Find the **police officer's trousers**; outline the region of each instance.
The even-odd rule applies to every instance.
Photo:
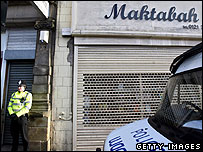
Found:
[[[11,122],[11,134],[13,138],[12,151],[16,151],[18,150],[19,140],[19,135],[21,132],[21,135],[23,143],[23,149],[24,151],[28,151],[28,128],[27,126],[28,120],[26,116],[22,116],[16,119],[12,119]]]

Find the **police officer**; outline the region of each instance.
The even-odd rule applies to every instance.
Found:
[[[27,126],[28,118],[28,113],[31,108],[32,104],[32,95],[30,92],[26,91],[25,92],[26,86],[26,82],[23,80],[19,80],[18,83],[18,91],[14,92],[11,96],[8,106],[8,111],[11,118],[11,134],[13,138],[12,151],[16,151],[18,150],[19,138],[19,133],[21,132],[23,144],[23,148],[25,152],[26,151],[28,150],[28,130]]]

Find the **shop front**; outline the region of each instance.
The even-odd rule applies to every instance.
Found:
[[[73,85],[73,150],[94,150],[98,147],[102,148],[107,135],[114,129],[125,124],[148,117],[154,114],[158,106],[167,81],[170,75],[169,70],[170,64],[175,57],[191,47],[202,41],[202,7],[201,2],[187,2],[179,1],[175,2],[129,1],[107,1],[81,2],[72,2],[72,34],[74,37],[74,62]]]

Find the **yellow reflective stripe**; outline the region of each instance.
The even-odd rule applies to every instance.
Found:
[[[8,107],[8,111],[10,115],[14,113],[14,112],[11,107]]]
[[[12,99],[15,95],[15,94],[14,92],[11,96]]]
[[[13,111],[18,111],[22,109],[23,108],[12,108]]]
[[[22,107],[23,109],[23,104],[22,104],[18,102],[16,103],[17,102],[13,103],[11,103],[13,104],[8,106],[12,107],[12,110],[16,112],[17,111],[19,111]]]
[[[14,102],[16,100],[10,99],[10,102]]]
[[[10,101],[8,105],[9,105],[9,106],[13,104],[14,103]]]
[[[23,108],[18,112],[15,114],[19,117],[24,114],[28,113],[30,111],[28,109],[24,107],[25,108]]]

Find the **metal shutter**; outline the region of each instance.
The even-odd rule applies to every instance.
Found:
[[[8,32],[8,39],[7,50],[21,50],[19,51],[26,50],[35,50],[36,46],[37,31],[32,28],[16,28],[12,29],[9,29]]]
[[[134,121],[148,117],[154,114],[160,102],[161,96],[165,88],[169,75],[169,67],[173,59],[178,55],[188,49],[187,47],[182,47],[142,46],[75,46],[75,69],[74,73],[77,81],[74,85],[75,89],[74,101],[73,139],[73,150],[86,151],[90,150],[95,151],[97,147],[103,148],[104,142],[107,136],[113,129]]]
[[[12,144],[12,139],[10,131],[10,124],[11,122],[9,118],[9,114],[7,109],[8,103],[10,99],[12,93],[16,91],[17,91],[17,81],[21,79],[25,80],[27,84],[27,91],[32,92],[33,73],[33,71],[34,61],[30,62],[10,62],[9,64],[9,68],[8,85],[6,107],[6,113],[4,129],[4,135],[3,144]],[[20,137],[20,143],[22,143],[22,139]]]

